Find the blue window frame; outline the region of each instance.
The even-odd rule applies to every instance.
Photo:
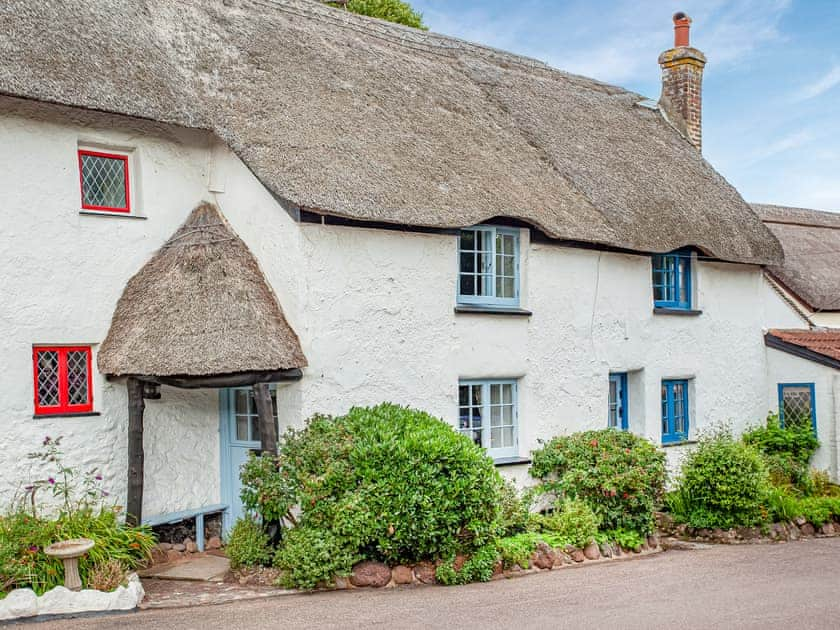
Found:
[[[652,281],[655,307],[690,310],[692,306],[691,251],[681,250],[667,254],[653,255],[652,260]]]
[[[609,397],[608,420],[608,427],[624,430],[628,430],[627,389],[627,373],[611,373],[609,376]]]
[[[459,237],[459,260],[458,303],[514,307],[519,306],[519,248],[520,238],[518,230],[484,225],[461,230]]]
[[[779,418],[781,426],[810,423],[816,436],[817,430],[815,383],[778,383]]]
[[[661,386],[661,404],[662,440],[663,444],[687,441],[689,432],[689,403],[688,380],[663,380]]]
[[[492,458],[514,457],[518,455],[518,404],[517,381],[512,379],[494,380],[459,380],[459,430],[470,438],[478,445],[484,448]]]

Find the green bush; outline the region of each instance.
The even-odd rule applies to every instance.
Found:
[[[456,585],[477,582],[487,582],[492,578],[495,566],[499,559],[499,554],[495,545],[487,545],[476,551],[471,557],[466,559],[460,570],[456,570],[454,564],[454,558],[439,565],[436,570],[436,580],[443,585]]]
[[[810,423],[806,424],[797,423],[782,427],[777,414],[769,414],[765,426],[751,429],[744,433],[742,438],[745,443],[753,446],[762,453],[769,455],[777,454],[792,458],[802,464],[807,465],[816,450],[819,446],[819,442]]]
[[[526,491],[521,496],[514,483],[505,479],[500,489],[499,507],[500,515],[500,536],[508,536],[526,531],[532,515],[530,511],[531,499],[530,492]]]
[[[500,527],[500,501],[503,485],[491,459],[467,437],[453,430],[450,425],[423,412],[386,403],[372,408],[354,408],[341,417],[314,416],[302,430],[290,430],[283,436],[277,459],[251,458],[243,469],[243,495],[265,520],[283,515],[292,528],[277,555],[280,567],[289,569],[290,583],[306,588],[326,578],[319,568],[318,549],[328,548],[339,558],[380,560],[392,564],[450,557],[459,552],[468,555],[494,541]],[[319,543],[308,560],[301,560],[307,550],[294,541],[303,536]],[[311,570],[295,569],[284,559],[295,557]],[[288,508],[294,505],[300,506],[300,515],[293,522]]]
[[[587,503],[577,499],[566,499],[563,503],[559,504],[556,512],[542,518],[542,532],[552,532],[563,538],[576,547],[582,547],[587,545],[596,537],[601,522],[599,517],[592,510]]]
[[[646,538],[642,536],[638,533],[632,530],[620,529],[606,531],[602,534],[606,540],[603,542],[611,541],[619,544],[624,549],[637,549],[646,543]]]
[[[598,431],[587,431],[553,439],[534,452],[532,458],[531,475],[540,480],[539,491],[555,495],[558,499],[577,498],[586,502],[608,529],[624,528],[646,534],[653,530],[653,511],[663,495],[666,474],[664,454],[649,441],[625,431],[606,429]]]
[[[414,10],[408,3],[401,0],[349,0],[346,5],[347,10],[359,14],[405,25],[424,30],[429,30],[423,23],[421,14]],[[341,6],[336,3],[330,3],[334,6]]]
[[[238,519],[233,527],[226,545],[226,554],[230,560],[230,565],[233,570],[242,567],[270,565],[272,553],[269,547],[269,538],[263,529],[262,525],[252,518],[247,516]]]
[[[353,565],[361,559],[343,540],[329,531],[304,525],[290,530],[275,555],[274,565],[283,571],[278,584],[287,588],[313,589],[319,586],[327,586],[332,584],[336,576],[350,576]]]
[[[722,430],[702,438],[696,448],[688,454],[682,465],[676,494],[678,501],[671,500],[671,507],[677,520],[702,528],[749,526],[766,521],[767,516],[765,507],[770,487],[767,468],[759,452],[751,446],[733,438],[729,431]]]

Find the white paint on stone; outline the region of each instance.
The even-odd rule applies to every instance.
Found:
[[[72,591],[62,586],[56,587],[38,597],[31,589],[17,589],[10,592],[4,599],[0,599],[0,620],[7,620],[44,615],[55,615],[102,611],[132,610],[137,607],[144,598],[145,593],[137,574],[131,574],[128,578],[127,583],[110,592],[106,592],[90,589],[84,589],[80,591]]]

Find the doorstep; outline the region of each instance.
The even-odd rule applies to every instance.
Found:
[[[195,554],[185,561],[155,565],[140,572],[141,578],[152,578],[166,580],[194,581],[205,582],[222,582],[230,569],[230,562],[226,557],[207,554]]]

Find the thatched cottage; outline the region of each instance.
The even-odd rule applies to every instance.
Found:
[[[386,400],[427,409],[477,441],[513,478],[524,479],[530,449],[555,434],[609,425],[643,434],[666,448],[672,460],[706,425],[727,420],[739,427],[759,421],[779,402],[769,375],[764,328],[802,328],[802,318],[770,289],[763,269],[784,264],[778,238],[701,154],[700,90],[705,56],[688,44],[688,17],[676,15],[676,45],[660,57],[664,93],[658,101],[505,52],[350,14],[307,0],[122,0],[39,3],[10,0],[0,5],[0,120],[4,270],[0,345],[7,363],[0,409],[6,423],[0,496],[7,501],[28,472],[25,457],[44,435],[62,435],[73,462],[100,469],[133,514],[149,519],[222,508],[228,520],[239,514],[238,467],[252,449],[271,448],[275,434],[317,412],[333,413]],[[819,427],[827,455],[836,437],[833,410]],[[820,461],[837,473],[833,454]],[[796,373],[772,378],[800,382]]]

